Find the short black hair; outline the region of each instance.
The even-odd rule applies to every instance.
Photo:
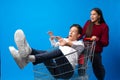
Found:
[[[78,29],[78,33],[81,34],[82,34],[82,27],[78,24],[73,24],[70,26],[70,30],[72,27],[76,27]]]

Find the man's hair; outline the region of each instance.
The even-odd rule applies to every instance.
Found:
[[[72,27],[76,27],[78,30],[78,34],[82,34],[82,27],[78,24],[73,24],[70,26],[70,30]]]

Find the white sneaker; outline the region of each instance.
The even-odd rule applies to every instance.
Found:
[[[32,51],[29,45],[30,44],[28,44],[23,31],[20,29],[19,29],[15,32],[14,37],[14,39],[16,44],[18,48],[18,50],[19,52],[22,57],[27,57],[31,52]]]
[[[16,63],[19,67],[20,69],[24,68],[27,64],[27,62],[28,64],[27,59],[21,57],[19,53],[18,54],[18,50],[17,50],[12,46],[9,47],[10,52],[14,59]]]

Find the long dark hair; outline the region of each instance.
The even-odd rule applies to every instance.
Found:
[[[99,16],[100,14],[100,20],[98,22],[99,24],[104,23],[106,23],[103,17],[102,11],[98,8],[94,8],[90,11],[96,11]],[[86,33],[86,37],[91,37],[93,27],[94,23],[93,22],[92,23],[90,19],[89,21],[90,23],[87,28]]]
[[[99,23],[101,24],[102,23],[106,23],[103,17],[103,15],[101,9],[97,8],[94,8],[90,11],[94,11],[93,10],[97,12],[98,14],[99,16],[100,14],[100,18]]]

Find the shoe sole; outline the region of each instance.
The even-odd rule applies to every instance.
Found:
[[[22,60],[19,54],[18,55],[18,51],[12,46],[11,47],[10,45],[9,50],[15,61],[19,68],[22,69],[24,67],[22,63]]]
[[[27,57],[31,52],[31,50],[28,43],[27,43],[24,33],[21,29],[19,29],[15,32],[14,39],[16,44],[18,48],[18,50],[21,56],[23,57]]]

